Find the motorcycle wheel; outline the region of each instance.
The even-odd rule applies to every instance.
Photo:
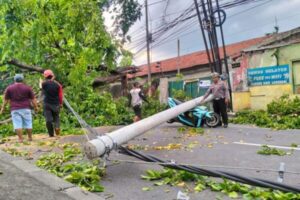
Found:
[[[216,127],[218,126],[220,122],[220,118],[218,114],[214,113],[212,113],[211,118],[206,118],[205,120],[205,124],[209,127]]]

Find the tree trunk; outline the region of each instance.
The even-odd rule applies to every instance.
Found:
[[[122,96],[127,96],[128,94],[128,79],[126,74],[122,76],[121,79],[122,94]]]

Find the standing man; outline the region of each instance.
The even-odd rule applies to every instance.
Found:
[[[227,108],[229,101],[229,93],[228,88],[225,82],[221,80],[220,79],[220,75],[216,72],[212,74],[212,80],[213,82],[205,94],[203,100],[207,98],[210,95],[208,94],[212,94],[214,95],[213,106],[214,112],[218,114],[218,115],[222,117],[222,121],[224,125],[224,129],[228,127],[228,121]]]
[[[54,137],[54,130],[57,137],[60,135],[60,120],[59,115],[63,102],[63,92],[62,87],[58,82],[54,80],[55,78],[54,73],[50,70],[45,70],[44,72],[44,76],[45,80],[42,84],[42,90],[44,97],[44,114],[46,121],[46,126],[50,137]]]
[[[22,74],[16,74],[14,78],[15,83],[7,87],[4,94],[4,101],[0,111],[0,114],[2,114],[5,108],[6,104],[10,103],[10,108],[12,119],[14,129],[18,136],[19,142],[23,142],[23,138],[22,134],[24,129],[26,129],[29,141],[32,141],[32,122],[31,103],[32,103],[36,112],[37,112],[38,108],[37,102],[34,94],[32,88],[23,83],[24,77]]]
[[[136,82],[133,84],[133,88],[130,91],[129,99],[129,103],[130,103],[134,111],[135,115],[133,121],[136,122],[140,120],[141,120],[142,116],[142,100],[147,101],[145,102],[149,103],[146,98],[142,91],[138,82]]]

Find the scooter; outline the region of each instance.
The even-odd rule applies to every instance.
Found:
[[[193,109],[179,115],[175,118],[172,119],[167,122],[169,123],[178,122],[183,124],[187,126],[199,128],[197,127],[203,127],[204,124],[209,127],[217,127],[220,123],[220,119],[219,115],[215,113],[208,110],[206,106],[198,106]],[[169,97],[168,100],[168,104],[170,108],[174,107],[182,103],[181,101]]]

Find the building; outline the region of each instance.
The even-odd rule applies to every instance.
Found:
[[[238,68],[233,68],[231,76],[233,83],[233,87],[234,110],[240,110],[248,108],[253,109],[266,109],[268,103],[269,103],[274,99],[286,94],[293,95],[300,95],[300,27],[286,32],[274,34],[263,41],[257,44],[243,50],[242,55],[238,60],[240,64]]]
[[[296,95],[300,95],[300,27],[286,32],[273,34],[232,44],[226,46],[227,56],[229,67],[229,76],[231,81],[233,110],[237,111],[245,109],[266,109],[268,103],[277,98],[285,94]],[[186,95],[193,97],[202,96],[207,89],[207,83],[210,84],[210,76],[211,72],[205,50],[193,53],[182,56],[151,63],[152,78],[160,79],[160,98],[161,102],[166,102],[168,96],[172,94],[172,89],[181,89],[185,91]],[[143,65],[139,67],[140,71],[130,78],[138,77],[147,80],[148,65]],[[183,75],[183,79],[179,79],[175,75],[179,73]],[[222,52],[220,57],[224,58]]]
[[[169,95],[172,96],[172,89],[180,89],[185,90],[186,94],[191,97],[195,97],[203,95],[207,89],[206,87],[199,87],[199,82],[205,82],[210,81],[211,70],[209,64],[206,52],[205,50],[177,57],[151,63],[151,67],[152,79],[160,79],[160,98],[161,102],[166,102]],[[259,43],[263,41],[267,37],[262,37],[231,44],[226,46],[227,56],[230,61],[235,60],[241,56],[241,51],[246,48],[248,48]],[[148,67],[147,65],[139,66],[140,72],[136,73],[134,76],[130,76],[130,78],[138,77],[147,80]],[[179,80],[177,76],[178,72],[184,76]],[[221,53],[221,57],[224,58],[223,53]],[[230,63],[230,69],[232,68]]]

